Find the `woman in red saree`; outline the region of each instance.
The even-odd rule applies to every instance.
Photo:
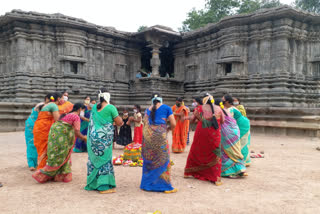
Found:
[[[173,113],[176,121],[176,126],[172,134],[172,152],[176,153],[180,153],[185,151],[184,150],[187,144],[189,128],[189,120],[182,120],[182,118],[187,117],[189,113],[189,109],[184,105],[183,100],[182,98],[177,98],[176,103],[172,108]]]
[[[214,101],[211,95],[207,94],[207,96],[203,100],[203,105],[198,106],[195,110],[191,120],[192,121],[198,120],[193,142],[188,156],[186,165],[184,173],[185,178],[192,176],[200,180],[207,180],[213,182],[217,185],[221,185],[221,152],[220,143],[221,139],[220,128],[220,123],[224,123],[224,116],[219,106],[214,105]]]
[[[34,144],[37,150],[38,156],[38,165],[37,169],[39,169],[43,168],[46,164],[46,160],[47,160],[46,156],[48,137],[50,129],[53,123],[59,119],[59,113],[57,104],[58,104],[60,100],[61,94],[57,93],[53,93],[51,97],[50,98],[50,103],[46,104],[47,105],[42,106],[37,119],[34,125],[33,133],[34,135]]]

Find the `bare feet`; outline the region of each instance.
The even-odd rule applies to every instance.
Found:
[[[221,181],[216,181],[215,184],[217,186],[219,186],[223,184]]]
[[[167,194],[174,193],[175,193],[179,190],[175,188],[173,190],[169,191],[165,191],[163,192]]]
[[[192,178],[192,176],[190,175],[184,175],[184,178]]]
[[[2,183],[0,181],[0,187],[3,187]]]
[[[29,169],[30,171],[34,171],[37,170],[33,167],[30,167]]]
[[[112,189],[107,190],[103,191],[100,191],[100,194],[105,194],[116,193],[116,189],[114,188]]]

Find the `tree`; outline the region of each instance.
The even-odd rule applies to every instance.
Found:
[[[141,32],[148,28],[148,26],[145,26],[143,25],[139,27],[137,31],[137,32]]]
[[[226,16],[234,14],[234,12],[232,9],[239,6],[239,0],[206,0],[205,8],[197,11],[193,8],[187,15],[187,19],[183,22],[183,27],[179,30],[183,32],[193,30],[204,26],[209,23],[213,23],[217,22],[222,18]]]
[[[320,1],[318,0],[295,0],[295,3],[296,7],[301,8],[299,9],[305,10],[309,12],[312,12],[320,14]]]
[[[215,23],[219,21],[224,17],[236,14],[249,13],[263,8],[267,8],[276,7],[281,5],[280,0],[206,0],[205,8],[200,10],[196,10],[193,8],[187,15],[187,19],[183,23],[182,28],[179,30],[183,32],[197,29],[206,25],[209,23]]]

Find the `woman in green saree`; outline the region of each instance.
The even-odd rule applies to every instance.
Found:
[[[100,90],[99,97],[100,103],[93,106],[88,130],[87,147],[88,154],[87,173],[87,185],[85,186],[85,190],[96,190],[103,194],[104,193],[114,193],[116,187],[113,167],[112,160],[112,147],[114,134],[114,130],[113,121],[118,126],[122,126],[123,122],[117,111],[116,107],[110,104],[110,95],[105,88]]]
[[[68,114],[61,118],[52,125],[48,137],[48,143],[47,148],[44,152],[46,158],[45,166],[36,171],[32,176],[34,179],[40,183],[44,183],[51,180],[65,182],[69,182],[72,180],[71,163],[71,155],[72,151],[75,141],[75,137],[81,138],[82,140],[86,141],[86,137],[80,133],[80,119],[79,114],[85,110],[85,106],[80,103],[76,103],[73,107],[72,111]]]
[[[251,136],[250,133],[250,122],[248,118],[242,115],[240,111],[235,107],[233,105],[233,99],[230,95],[226,95],[222,98],[224,105],[230,113],[232,117],[236,120],[240,130],[240,138],[241,148],[241,152],[243,156],[243,160],[245,161],[245,166],[249,166],[251,162],[250,157],[249,151],[250,141]]]

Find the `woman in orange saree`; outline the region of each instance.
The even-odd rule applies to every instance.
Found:
[[[189,111],[189,109],[184,105],[183,100],[182,98],[177,98],[176,103],[172,108],[173,113],[176,121],[176,126],[172,134],[172,152],[176,153],[180,153],[185,151],[184,150],[187,144],[189,128],[189,120],[182,120],[183,117],[188,117]]]
[[[50,129],[52,124],[59,119],[59,113],[57,103],[58,105],[61,95],[58,93],[54,93],[50,98],[50,103],[47,104],[42,107],[34,126],[33,132],[34,136],[34,144],[37,150],[38,156],[38,165],[37,169],[39,169],[43,168],[46,164],[47,156],[46,158],[47,147],[48,137]]]

